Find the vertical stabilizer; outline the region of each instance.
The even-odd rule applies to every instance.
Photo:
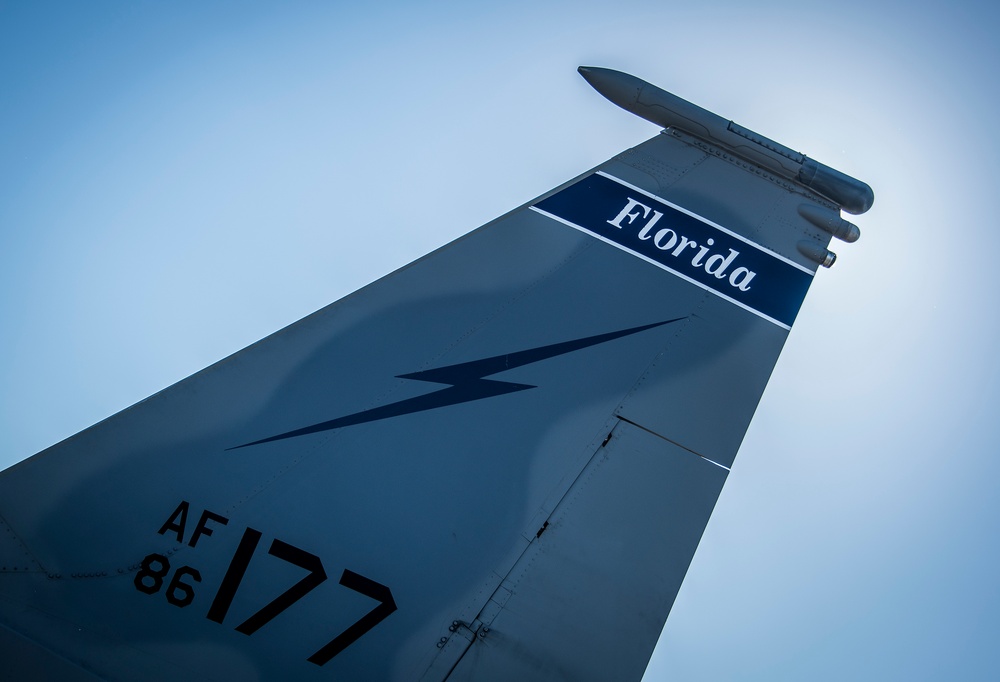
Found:
[[[624,680],[640,679],[785,339],[833,237],[857,236],[839,214],[871,205],[870,188],[678,99],[617,71],[585,69],[588,81],[619,84],[613,100],[668,128],[662,133],[365,288],[0,474],[0,648],[11,669],[78,679]]]

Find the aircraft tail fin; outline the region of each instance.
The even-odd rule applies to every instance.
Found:
[[[700,123],[694,111],[674,103],[668,130],[383,279],[0,474],[0,635],[5,657],[53,657],[52,669],[76,666],[82,679],[314,678],[321,672],[343,680],[636,679],[641,677],[784,341],[818,267],[831,263],[830,238],[856,235],[838,212],[870,206],[870,188],[788,157],[775,142]],[[636,88],[630,106],[659,111],[664,98],[630,81],[617,89]]]

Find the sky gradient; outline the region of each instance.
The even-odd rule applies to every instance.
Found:
[[[875,208],[855,220],[863,234],[855,245],[836,244],[837,265],[819,273],[786,345],[648,669],[645,680],[992,680],[1000,678],[998,437],[1000,397],[996,194],[1000,181],[997,112],[1000,12],[977,2],[706,3],[624,2],[510,2],[485,10],[462,3],[382,3],[346,8],[336,3],[0,2],[0,456],[5,468],[226,356],[653,135],[658,129],[604,101],[574,71],[582,63],[627,71],[872,185]]]

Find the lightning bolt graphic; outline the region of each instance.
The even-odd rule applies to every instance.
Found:
[[[226,449],[232,450],[380,420],[483,399],[534,388],[537,386],[483,378],[499,373],[678,321],[685,318],[675,319],[486,358],[397,376],[399,378],[445,384],[446,388],[272,436]]]

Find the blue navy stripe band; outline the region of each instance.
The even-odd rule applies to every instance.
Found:
[[[793,323],[812,279],[812,272],[748,240],[603,173],[594,173],[532,206],[537,211],[582,230],[659,266],[787,329]]]

